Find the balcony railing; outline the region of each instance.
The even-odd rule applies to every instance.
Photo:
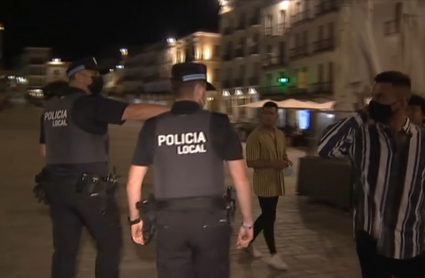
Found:
[[[159,73],[154,73],[156,74],[152,74],[144,77],[143,79],[145,83],[152,82],[160,79],[160,77]]]
[[[264,66],[262,67],[280,66],[286,66],[287,64],[287,62],[284,56],[275,56],[273,57],[268,57],[264,59],[262,65]]]
[[[305,11],[299,13],[292,16],[292,23],[295,24],[301,23],[307,21],[309,18],[309,10],[305,10]]]
[[[257,77],[252,77],[248,78],[248,85],[251,86],[255,86],[259,84],[259,78]]]
[[[231,27],[227,27],[226,29],[225,27],[223,34],[225,35],[229,35],[233,33],[233,29]]]
[[[317,41],[313,43],[313,52],[317,52],[334,50],[334,39],[323,39],[318,41]]]
[[[274,26],[265,27],[265,36],[280,36],[284,35],[285,31],[286,31],[287,27],[285,23],[279,23],[281,24],[277,24]]]
[[[400,26],[401,22],[398,20],[393,20],[385,22],[384,23],[384,35],[387,36],[400,33]]]
[[[237,78],[239,79],[235,79],[233,84],[235,88],[236,87],[243,87],[244,85],[244,79],[242,78]]]
[[[317,16],[332,12],[337,11],[338,9],[337,1],[335,0],[321,0],[321,2],[317,5],[316,6],[316,14]]]
[[[279,23],[278,25],[277,23],[276,34],[277,35],[284,35],[284,34],[288,28],[289,26],[288,27],[286,23]]]
[[[265,27],[265,34],[264,32],[265,36],[272,36],[273,34],[273,27],[269,26],[271,27]]]
[[[249,55],[259,54],[259,45],[257,44],[255,45],[253,45],[249,47]]]
[[[47,61],[48,60],[40,59],[30,59],[29,64],[32,65],[44,65]]]
[[[246,23],[244,22],[240,22],[236,28],[234,29],[237,30],[245,30],[246,28]]]
[[[314,84],[310,84],[310,91],[311,93],[320,94],[332,94],[333,92],[333,83],[332,81],[330,82],[319,82]]]
[[[232,85],[231,81],[227,80],[226,80],[222,82],[222,87],[225,88],[231,88],[232,86]]]
[[[293,59],[305,56],[309,54],[308,51],[308,46],[306,45],[302,46],[301,46],[291,49],[290,50],[290,58]]]
[[[240,58],[245,56],[244,49],[245,48],[240,47],[236,49],[235,48],[235,53],[234,57],[236,58]]]
[[[260,17],[254,17],[250,19],[249,22],[250,26],[259,25],[260,23]]]
[[[232,60],[232,55],[230,53],[226,53],[223,57],[223,61],[228,61]]]

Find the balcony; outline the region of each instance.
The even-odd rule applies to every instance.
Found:
[[[231,61],[232,60],[232,56],[229,52],[227,53],[223,56],[223,61]]]
[[[310,84],[310,92],[316,94],[333,94],[333,83],[332,81],[330,82],[320,82],[312,84]]]
[[[265,27],[265,35],[266,37],[275,36],[283,36],[285,32],[287,29],[287,27],[285,23],[279,23],[281,24],[276,24],[274,27],[270,26],[269,27]]]
[[[127,82],[136,81],[142,81],[142,76],[140,75],[136,75],[132,74],[130,75],[126,75],[121,78],[120,81],[124,82],[129,81]]]
[[[244,22],[240,22],[239,25],[235,28],[236,32],[238,30],[245,30],[246,28],[246,23]]]
[[[31,60],[30,58],[29,64],[32,65],[43,65],[48,61],[44,59],[32,58]]]
[[[290,59],[294,59],[304,57],[308,55],[309,54],[308,50],[308,46],[306,45],[302,46],[301,46],[291,49],[290,50]]]
[[[278,25],[277,23],[276,34],[278,36],[280,36],[284,35],[284,34],[289,28],[286,23],[279,23]]]
[[[328,13],[338,11],[338,7],[337,2],[336,0],[321,0],[320,4],[316,5],[316,16],[319,16]]]
[[[242,78],[237,78],[239,79],[235,79],[233,85],[235,87],[244,87],[245,83],[244,85],[244,79]]]
[[[248,85],[250,86],[254,86],[259,85],[259,78],[257,77],[249,77],[248,80]]]
[[[235,49],[235,53],[234,58],[241,58],[245,56],[244,49],[245,48],[240,47]]]
[[[269,26],[271,27],[265,27],[264,35],[267,37],[268,36],[272,36],[273,34],[273,27]]]
[[[294,15],[291,19],[292,19],[292,24],[299,24],[309,20],[309,10],[306,10],[304,11]]]
[[[384,34],[385,36],[389,36],[395,34],[399,34],[400,32],[400,21],[398,20],[393,20],[385,22],[384,23]]]
[[[230,27],[228,27],[224,29],[223,34],[224,35],[229,35],[233,33],[233,29]]]
[[[249,47],[249,52],[248,50],[249,55],[252,55],[259,54],[259,45],[257,44],[255,45],[253,45]]]
[[[313,52],[315,52],[330,51],[334,50],[335,45],[334,44],[334,39],[323,39],[313,43]]]
[[[232,86],[232,85],[230,80],[226,80],[222,82],[222,87],[225,88],[231,88]]]
[[[154,73],[156,74],[151,74],[147,76],[144,77],[143,80],[146,84],[147,83],[152,82],[160,79],[160,74],[158,73]]]
[[[286,66],[287,64],[286,60],[284,56],[275,56],[273,57],[268,57],[264,59],[262,64],[263,68],[271,67],[276,66]]]
[[[260,87],[260,92],[263,97],[264,97],[272,95],[279,95],[279,94],[283,95],[290,94],[292,91],[290,87],[284,86],[266,86],[261,88]]]
[[[260,17],[254,17],[249,20],[249,25],[252,26],[256,25],[260,25]]]

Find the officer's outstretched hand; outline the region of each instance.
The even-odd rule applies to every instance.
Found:
[[[253,238],[253,229],[247,229],[243,227],[240,227],[239,233],[238,235],[237,244],[236,244],[238,249],[245,248],[247,248]]]
[[[143,234],[143,221],[140,221],[140,222],[131,226],[131,235],[134,242],[138,244],[143,245],[145,244]]]

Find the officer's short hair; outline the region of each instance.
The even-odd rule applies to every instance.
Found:
[[[202,84],[200,85],[206,86],[206,85],[205,81],[201,80],[196,80],[194,81],[185,82],[177,81],[172,81],[172,92],[178,97],[186,95],[190,95],[193,93],[194,89],[197,84]]]
[[[423,114],[425,115],[425,99],[422,97],[418,95],[414,94],[409,100],[408,105],[411,106],[419,106]]]
[[[270,101],[265,103],[264,102],[262,109],[267,108],[276,108],[274,109],[278,110],[278,105],[274,102]]]

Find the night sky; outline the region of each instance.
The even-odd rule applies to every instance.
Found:
[[[148,44],[172,36],[179,37],[195,31],[218,31],[218,0],[120,0],[116,1],[96,0],[0,0],[0,23],[4,23],[5,29],[4,43],[6,66],[11,67],[15,57],[19,55],[24,47],[28,46],[39,47],[51,47],[55,50],[54,55],[65,60],[70,60],[87,55],[105,55],[120,48]]]

